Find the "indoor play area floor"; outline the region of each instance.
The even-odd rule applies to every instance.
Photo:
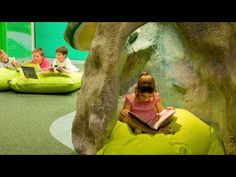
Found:
[[[16,93],[12,91],[6,92],[0,92],[0,132],[0,154],[59,154],[77,154],[70,148],[69,148],[57,140],[50,132],[50,128],[54,121],[66,114],[73,112],[76,108],[77,97],[78,91],[69,94],[61,95],[28,94]]]
[[[63,116],[75,111],[77,102],[77,97],[79,90],[75,91],[76,92],[65,94],[31,94],[19,93],[12,91],[4,91],[0,92],[0,155],[10,154],[15,155],[43,155],[71,155],[78,154],[75,151],[59,141],[52,135],[53,131],[53,123]],[[84,69],[81,63],[77,63],[76,65],[80,70]]]

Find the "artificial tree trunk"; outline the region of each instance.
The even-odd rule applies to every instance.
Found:
[[[82,86],[78,96],[76,115],[72,127],[72,140],[75,150],[80,154],[94,154],[101,148],[102,148],[112,131],[112,130],[117,120],[116,114],[119,91],[120,73],[119,68],[123,66],[118,66],[120,56],[124,48],[124,45],[128,36],[133,31],[145,23],[99,23],[96,30],[95,37],[92,42],[89,55],[85,63],[84,74],[82,80]]]

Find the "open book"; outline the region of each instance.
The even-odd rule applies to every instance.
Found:
[[[67,70],[66,69],[65,67],[61,67],[57,65],[54,66],[51,66],[47,68],[42,69],[42,71],[59,72],[57,73],[68,73],[66,74],[72,73]]]
[[[58,65],[54,66],[54,69],[60,73],[71,73],[63,67],[57,66]]]
[[[134,118],[135,118],[146,125],[153,129],[158,130],[158,129],[162,124],[166,122],[168,118],[172,116],[176,111],[174,110],[168,110],[167,109],[163,110],[163,111],[159,113],[160,117],[161,118],[157,118],[148,122],[147,122],[136,114],[132,112],[129,112],[129,115]]]

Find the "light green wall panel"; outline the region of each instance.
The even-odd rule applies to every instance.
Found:
[[[33,49],[32,39],[31,22],[7,22],[7,40],[8,56],[15,57],[17,58],[15,59],[30,58],[32,57],[32,47]]]
[[[88,55],[88,51],[82,51],[76,50],[69,46],[64,39],[64,35],[65,29],[67,25],[67,22],[35,22],[35,46],[38,48],[43,48],[45,52],[46,57],[51,58],[55,58],[56,52],[56,48],[63,46],[67,47],[69,52],[68,55],[69,58],[75,60],[85,60]]]

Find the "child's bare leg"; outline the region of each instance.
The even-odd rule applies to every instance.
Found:
[[[135,129],[139,129],[143,131],[141,132],[153,134],[159,133],[157,131],[150,128],[149,128],[141,123],[135,119],[132,118],[128,116],[123,117],[125,116],[121,117],[120,119],[122,119],[120,120],[126,123],[132,128]]]

